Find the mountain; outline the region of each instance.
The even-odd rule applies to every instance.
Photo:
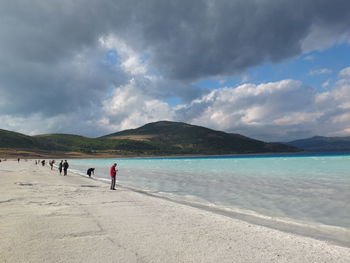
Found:
[[[20,133],[0,129],[0,148],[31,148],[35,147],[38,143],[36,139],[30,136],[25,135]]]
[[[287,143],[287,144],[298,148],[307,151],[350,151],[350,137],[331,137],[315,136],[310,138],[292,141]]]
[[[132,155],[175,155],[198,154],[207,155],[249,153],[282,152],[294,152],[299,151],[295,147],[277,143],[266,143],[262,141],[256,140],[237,134],[233,134],[179,122],[162,121],[147,124],[137,129],[126,130],[108,135],[98,138],[90,138],[82,136],[69,134],[48,134],[33,136],[29,136],[19,133],[4,130],[0,130],[0,149],[28,150],[35,152],[43,151],[50,152],[62,152],[60,153],[75,152],[89,154]]]
[[[167,152],[168,151],[180,154],[223,154],[246,153],[282,152],[293,152],[298,151],[296,148],[282,144],[274,143],[266,143],[262,141],[252,139],[239,134],[227,133],[210,129],[203,127],[180,122],[161,121],[150,123],[136,129],[126,130],[100,137],[106,139],[123,139],[132,140],[141,143],[151,143],[150,146],[157,147],[161,151]]]
[[[15,132],[0,129],[0,148],[17,149],[26,149],[39,150],[62,151],[66,151],[71,150],[72,145],[76,145],[76,142],[70,141],[70,143],[66,143],[68,138],[73,137],[80,137],[82,136],[70,135],[63,135],[65,134],[57,135],[48,135],[30,136]],[[55,140],[55,137],[62,137],[62,142],[59,140]]]

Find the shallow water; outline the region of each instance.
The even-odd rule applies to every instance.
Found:
[[[95,177],[109,179],[109,168],[114,162],[118,162],[118,180],[122,185],[144,190],[159,195],[237,211],[243,211],[269,217],[295,220],[302,222],[328,225],[350,229],[350,155],[317,156],[312,155],[292,156],[243,156],[206,158],[165,158],[70,160],[70,168],[84,172],[90,167],[96,167]]]

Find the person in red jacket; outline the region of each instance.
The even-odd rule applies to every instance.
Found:
[[[111,181],[111,185],[110,189],[113,190],[117,190],[115,189],[116,179],[116,175],[118,170],[116,169],[117,165],[115,162],[111,167],[110,170]]]

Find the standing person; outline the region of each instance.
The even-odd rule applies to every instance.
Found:
[[[67,172],[69,165],[66,159],[63,164],[64,177],[65,176],[67,175]]]
[[[94,172],[95,168],[89,168],[87,171],[87,176],[88,174],[91,179],[91,173],[94,174]]]
[[[20,162],[20,158],[17,159],[18,163]]]
[[[45,166],[45,160],[42,160],[41,162],[42,166]]]
[[[117,190],[115,189],[116,179],[116,175],[118,170],[116,169],[117,165],[115,162],[110,168],[111,184],[111,185],[110,189],[113,190]]]
[[[58,169],[60,174],[61,176],[62,174],[63,164],[63,160],[61,160],[61,163],[60,161]]]

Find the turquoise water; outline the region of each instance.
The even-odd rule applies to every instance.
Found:
[[[154,194],[237,211],[243,211],[269,217],[289,219],[303,222],[350,228],[350,155],[342,155],[320,156],[243,156],[212,158],[162,158],[130,159],[92,159],[70,160],[70,167],[83,173],[90,167],[96,167],[95,177],[102,178],[109,180],[109,168],[115,161],[118,165],[118,180],[121,185],[144,190]]]

